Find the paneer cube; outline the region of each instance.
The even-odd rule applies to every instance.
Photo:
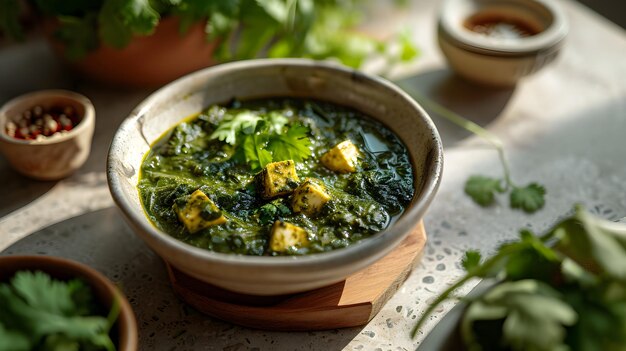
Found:
[[[285,161],[275,162],[267,164],[265,168],[260,173],[255,176],[258,191],[262,198],[267,199],[271,199],[280,196],[287,195],[293,192],[298,185],[299,179],[296,172],[294,160],[287,160]]]
[[[349,140],[346,140],[336,145],[322,156],[321,159],[322,164],[327,168],[338,173],[351,173],[356,171],[357,159],[360,153],[357,147]]]
[[[276,221],[271,229],[271,234],[269,246],[272,251],[279,252],[284,252],[293,247],[297,248],[300,247],[304,247],[308,245],[308,239],[306,230],[293,224],[281,221]]]
[[[304,181],[294,192],[292,199],[292,210],[297,213],[303,213],[309,216],[314,215],[322,209],[322,208],[331,198],[327,193],[323,185],[317,180],[310,178]]]
[[[174,205],[174,209],[177,214],[179,219],[190,233],[194,233],[211,226],[225,223],[227,221],[222,212],[208,196],[200,190],[197,190],[190,195],[186,202],[182,204],[176,203]]]

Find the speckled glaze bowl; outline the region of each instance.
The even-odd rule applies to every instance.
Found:
[[[82,280],[91,287],[96,301],[109,310],[116,299],[120,310],[118,318],[111,331],[111,335],[117,346],[117,351],[136,351],[138,347],[138,330],[135,315],[127,299],[112,282],[99,272],[83,264],[70,260],[49,256],[24,256],[20,255],[0,257],[0,282],[5,282],[12,278],[16,272],[24,270],[33,271],[41,271],[56,279],[65,280],[77,278]]]
[[[165,260],[180,270],[200,280],[229,290],[252,295],[278,295],[305,291],[336,283],[382,258],[407,236],[420,220],[434,196],[441,178],[443,155],[441,141],[433,122],[419,105],[401,90],[385,80],[333,64],[301,59],[243,61],[215,66],[186,76],[157,91],[140,104],[122,124],[114,137],[109,153],[107,171],[109,185],[113,198],[136,233]],[[156,228],[146,216],[140,202],[137,187],[140,165],[151,144],[167,130],[188,116],[197,113],[211,104],[225,102],[233,98],[242,99],[288,96],[318,99],[355,108],[380,121],[398,135],[408,148],[415,175],[415,196],[403,215],[388,229],[349,247],[331,252],[295,257],[248,256],[211,252],[181,242]]]
[[[0,152],[4,155],[15,170],[24,175],[37,180],[57,180],[69,176],[81,167],[89,156],[95,125],[95,109],[90,100],[81,94],[64,90],[43,90],[19,96],[5,103],[0,110]],[[65,134],[48,137],[42,140],[27,140],[17,139],[8,135],[5,131],[5,127],[8,121],[16,122],[22,113],[38,105],[47,108],[54,106],[72,106],[82,117],[81,121],[71,130]]]

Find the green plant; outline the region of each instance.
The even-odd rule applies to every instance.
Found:
[[[574,216],[563,220],[542,236],[536,236],[528,230],[522,230],[518,241],[505,244],[489,259],[482,261],[479,253],[474,251],[467,252],[463,261],[467,274],[440,295],[427,309],[413,329],[414,336],[430,314],[445,300],[454,298],[454,292],[473,278],[496,279],[496,285],[478,296],[465,299],[468,304],[461,323],[461,334],[467,349],[472,351],[489,350],[526,350],[541,351],[564,350],[592,351],[596,350],[617,351],[626,350],[626,225],[602,220],[577,207]]]
[[[120,307],[115,303],[107,317],[99,315],[98,305],[94,300],[92,290],[80,280],[74,279],[66,282],[55,280],[41,271],[18,271],[9,283],[0,284],[0,350],[5,351],[40,350],[115,350],[115,346],[109,335],[110,329],[117,318]]]
[[[194,23],[204,23],[207,40],[213,40],[217,43],[216,58],[223,61],[253,58],[258,56],[281,57],[304,57],[318,59],[333,57],[352,67],[359,67],[372,53],[380,53],[391,62],[406,61],[414,58],[418,53],[407,36],[399,36],[395,42],[402,49],[397,53],[391,53],[385,41],[374,39],[352,31],[359,19],[356,0],[94,0],[90,1],[74,0],[30,0],[31,6],[46,17],[56,18],[59,24],[55,37],[65,45],[67,57],[78,59],[95,49],[102,43],[115,48],[122,48],[129,44],[133,37],[151,35],[161,19],[167,16],[177,16],[180,20],[180,32],[184,34]],[[2,0],[0,4],[0,29],[10,37],[21,39],[23,35],[18,18],[20,0]]]

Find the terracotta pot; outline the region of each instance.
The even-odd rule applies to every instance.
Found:
[[[106,308],[110,309],[114,300],[117,299],[120,307],[119,316],[112,330],[118,351],[136,351],[138,346],[138,335],[136,319],[129,303],[119,290],[105,276],[91,268],[77,262],[60,258],[47,256],[2,256],[0,260],[0,282],[7,282],[17,271],[26,270],[34,271],[38,270],[48,274],[55,279],[65,280],[79,278],[91,287],[97,300]]]
[[[75,70],[85,76],[95,80],[116,85],[153,87],[162,85],[186,74],[205,67],[215,64],[213,56],[217,42],[207,41],[203,23],[194,24],[183,35],[179,31],[179,18],[170,16],[161,19],[154,33],[148,36],[137,36],[124,49],[117,49],[103,44],[97,49],[78,61],[71,61],[65,57],[63,44],[54,39],[54,33],[59,24],[51,22],[46,25],[49,39],[55,51]]]

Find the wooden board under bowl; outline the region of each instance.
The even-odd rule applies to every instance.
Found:
[[[167,265],[170,280],[174,290],[181,299],[201,312],[222,320],[243,326],[267,330],[296,331],[321,330],[350,327],[364,325],[374,317],[405,280],[420,257],[426,243],[426,234],[421,221],[398,247],[376,263],[349,277],[344,281],[333,285],[302,293],[278,296],[253,296],[231,292],[198,280],[181,272],[173,266]]]

